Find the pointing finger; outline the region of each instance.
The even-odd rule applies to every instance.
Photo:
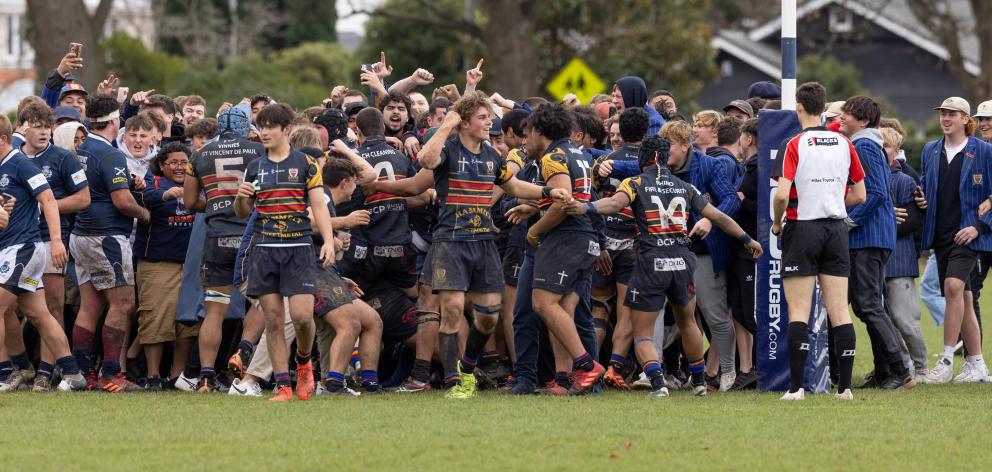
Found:
[[[477,65],[475,68],[475,69],[480,70],[483,65],[484,61],[484,58],[481,58],[477,64]]]

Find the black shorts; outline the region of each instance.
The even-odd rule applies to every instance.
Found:
[[[940,283],[940,291],[942,296],[944,289],[944,283],[947,278],[953,278],[965,281],[965,290],[971,290],[971,286],[972,272],[976,269],[979,258],[979,254],[966,246],[955,245],[939,246],[935,248],[935,256],[937,264],[938,276]]]
[[[545,290],[562,295],[574,292],[578,289],[580,283],[587,279],[595,261],[600,254],[600,248],[597,235],[589,233],[555,231],[546,236],[542,241],[534,256],[534,269],[533,288]]]
[[[695,286],[693,276],[696,266],[696,257],[691,251],[685,250],[674,251],[653,249],[641,251],[638,256],[623,304],[633,310],[649,312],[656,312],[664,308],[667,300],[674,306],[685,306],[695,297]]]
[[[512,245],[508,245],[505,250],[502,259],[502,267],[504,280],[504,284],[508,286],[517,287],[519,272],[522,266],[524,255],[524,248]]]
[[[405,341],[415,335],[417,330],[416,304],[396,288],[380,282],[371,291],[366,293],[363,299],[367,304],[378,312],[383,324],[382,345],[387,346]]]
[[[321,317],[332,311],[337,309],[354,301],[354,297],[346,283],[333,267],[325,269],[316,266],[315,271],[315,280],[316,290],[314,304],[314,312],[315,316]]]
[[[427,254],[423,269],[422,282],[431,286],[434,292],[445,291],[453,291],[487,293],[502,293],[503,285],[500,262],[495,242],[491,240],[479,241],[434,241]]]
[[[401,289],[405,289],[415,286],[417,281],[416,262],[416,251],[412,244],[389,246],[369,246],[362,241],[353,239],[348,250],[337,265],[342,275],[351,279],[364,291],[371,289],[377,281],[384,280]]]
[[[220,287],[232,285],[237,254],[242,238],[241,236],[232,236],[228,237],[209,237],[204,240],[200,278],[201,284],[205,287]]]
[[[752,335],[756,333],[755,298],[755,276],[756,264],[754,260],[749,257],[745,258],[738,254],[733,259],[727,270],[727,296],[733,318]]]
[[[288,296],[316,293],[315,279],[316,259],[311,245],[301,246],[279,247],[259,246],[253,248],[249,269],[247,295],[253,298],[258,298],[264,295],[277,294]]]
[[[801,221],[793,220],[786,222],[782,234],[782,277],[815,276],[821,274],[839,277],[850,277],[850,266],[847,223],[842,220],[822,219]]]
[[[618,250],[607,250],[612,262],[612,270],[610,274],[604,275],[595,270],[592,271],[592,286],[595,288],[607,288],[615,286],[617,284],[628,285],[630,280],[637,257],[637,253],[635,248],[631,247],[626,249]]]

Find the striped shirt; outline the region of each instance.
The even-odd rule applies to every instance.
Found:
[[[255,231],[258,235],[258,245],[273,246],[311,245],[311,224],[307,211],[309,190],[322,187],[322,179],[316,163],[312,158],[296,150],[292,150],[287,158],[279,162],[273,162],[266,155],[252,163],[246,171],[245,181],[255,184],[255,207],[259,213],[255,223]]]
[[[567,138],[552,144],[539,161],[541,181],[546,184],[555,176],[564,175],[569,178],[572,191],[572,197],[576,200],[582,202],[589,202],[591,198],[592,184],[590,171],[593,163],[591,157],[577,148]],[[585,215],[569,215],[551,231],[562,231],[593,232],[589,218]],[[545,198],[538,201],[542,216],[549,209],[553,202],[551,198]]]
[[[233,202],[237,194],[240,182],[244,180],[245,170],[249,164],[265,153],[264,147],[260,144],[249,141],[233,133],[225,133],[216,141],[207,144],[194,154],[187,168],[187,174],[196,179],[206,198],[206,220],[208,237],[219,237],[238,236],[243,233],[246,220],[235,215]]]
[[[478,154],[471,153],[461,142],[457,135],[447,141],[441,153],[441,164],[434,170],[435,184],[439,207],[433,237],[433,241],[456,241],[493,240],[491,208],[494,185],[500,185],[513,178],[503,158],[490,146],[483,144]]]

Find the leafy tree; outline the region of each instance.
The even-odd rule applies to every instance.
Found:
[[[120,33],[116,33],[100,43],[108,70],[127,80],[127,85],[133,90],[143,90],[154,89],[160,91],[166,91],[175,82],[176,78],[185,73],[189,64],[182,58],[157,51],[149,51],[139,39]]]

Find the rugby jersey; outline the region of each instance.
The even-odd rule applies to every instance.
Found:
[[[239,184],[244,180],[245,170],[252,161],[265,154],[264,147],[260,144],[249,141],[230,131],[221,135],[218,140],[207,144],[194,153],[187,168],[187,174],[196,178],[205,196],[206,202],[205,211],[208,237],[223,237],[242,235],[247,219],[238,218],[234,211],[233,203],[238,191]]]
[[[584,153],[571,143],[570,139],[566,138],[551,144],[539,161],[540,177],[544,185],[553,177],[564,174],[568,176],[572,187],[572,196],[575,200],[588,203],[591,199],[592,186],[591,171],[593,162],[590,156]],[[586,215],[567,215],[565,219],[549,232],[562,231],[593,232],[590,220]],[[551,198],[542,198],[538,203],[543,216],[553,203]]]
[[[435,241],[494,240],[492,230],[491,206],[494,185],[500,185],[514,177],[497,151],[490,146],[483,144],[478,154],[471,153],[461,142],[456,135],[447,141],[441,153],[441,163],[434,171],[435,185],[438,201],[438,212],[433,237]]]
[[[688,236],[690,215],[701,213],[708,203],[694,186],[672,175],[668,169],[662,169],[659,176],[656,166],[652,166],[649,171],[638,176],[625,179],[620,185],[617,192],[626,194],[630,200],[638,230],[637,240],[639,248],[644,249],[654,248],[689,249],[692,243]]]
[[[47,180],[56,200],[62,199],[80,191],[88,186],[85,172],[81,164],[73,153],[49,143],[47,147],[35,155],[23,154],[36,165]],[[69,214],[60,214],[60,220],[62,237],[67,243],[75,213]],[[51,241],[47,224],[42,217],[39,228],[42,240],[46,242]]]
[[[845,202],[847,186],[864,180],[865,174],[854,146],[845,136],[822,127],[810,127],[783,143],[772,177],[785,177],[793,182],[785,218],[792,220],[843,219],[847,217]]]
[[[11,149],[0,161],[0,194],[12,195],[16,200],[12,211],[9,215],[7,227],[0,231],[0,248],[6,248],[14,245],[41,241],[39,222],[44,220],[39,204],[36,200],[39,194],[50,189],[49,184],[38,167],[16,149]]]
[[[368,225],[357,227],[351,230],[352,237],[373,246],[402,245],[411,242],[411,233],[405,197],[379,192],[367,197],[357,188],[352,198],[355,208],[363,208],[370,212],[370,221]],[[383,137],[368,138],[356,152],[373,167],[379,181],[392,181],[412,177],[416,172],[410,159],[385,142]]]
[[[272,161],[266,155],[258,159],[246,168],[245,181],[255,184],[255,207],[258,213],[254,229],[258,236],[257,244],[265,246],[279,246],[310,245],[312,231],[309,217],[307,213],[308,200],[307,191],[322,187],[322,180],[316,161],[300,151],[292,150],[287,158],[279,162]]]
[[[602,198],[608,198],[616,192],[621,181],[615,177],[598,178],[598,166],[607,160],[618,161],[637,161],[639,152],[640,146],[625,143],[621,148],[598,159],[593,168],[595,179],[599,181],[596,188]],[[615,215],[608,215],[604,217],[607,235],[616,239],[631,239],[635,237],[636,226],[632,209],[628,206]]]

